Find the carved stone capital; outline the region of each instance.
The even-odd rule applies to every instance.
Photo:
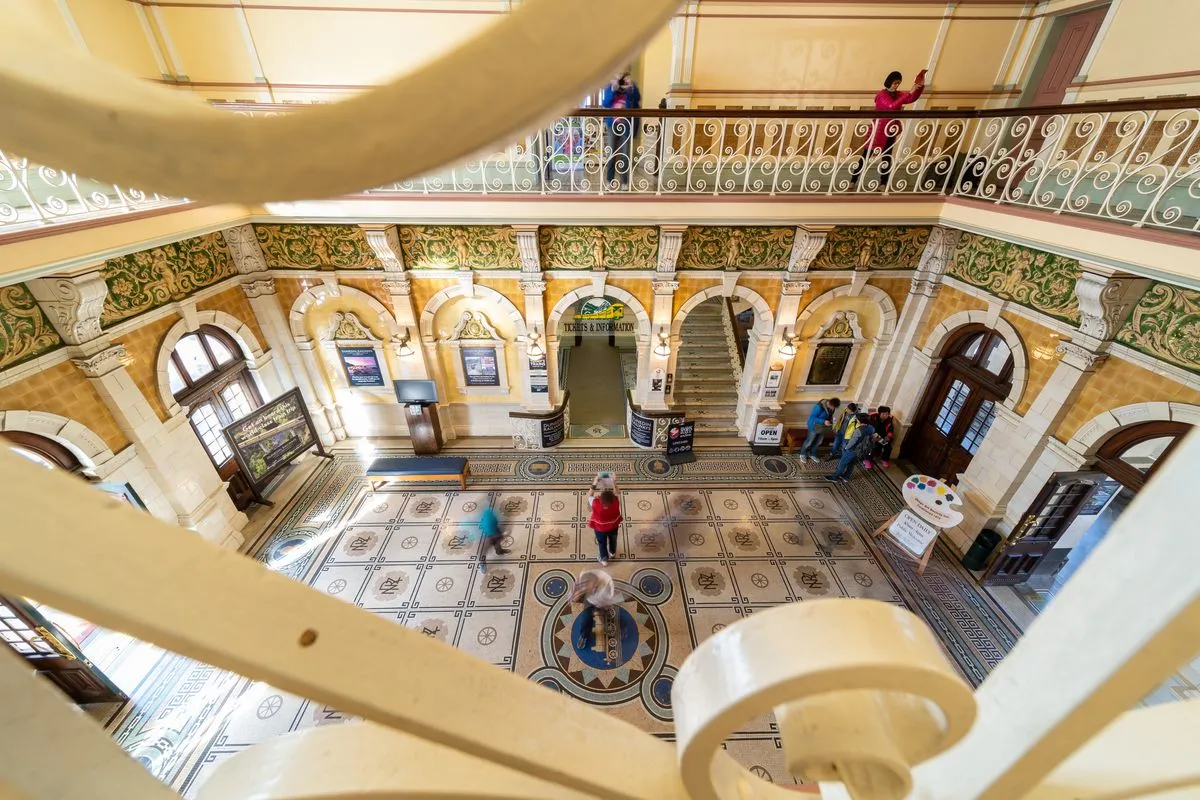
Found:
[[[538,225],[514,225],[522,273],[540,273],[542,269],[540,261],[540,253],[538,241]]]
[[[254,298],[266,295],[272,295],[276,293],[276,285],[274,279],[270,277],[250,280],[244,280],[241,284],[242,289],[247,298]]]
[[[238,273],[243,274],[250,274],[267,270],[268,266],[252,224],[246,224],[226,229],[221,232],[223,238],[230,252]]]
[[[955,250],[962,236],[962,231],[942,226],[935,226],[930,230],[930,235],[910,285],[910,293],[930,297],[936,294],[943,278],[950,265]]]
[[[687,227],[682,225],[665,225],[660,227],[658,255],[656,268],[658,272],[675,273],[676,266],[682,243],[682,236]]]
[[[787,273],[806,273],[824,245],[828,235],[828,231],[811,230],[797,226],[787,268]]]
[[[379,260],[385,272],[394,273],[404,272],[403,256],[398,236],[398,229],[394,224],[381,228],[370,228],[363,226],[367,242]]]
[[[1084,372],[1092,371],[1097,367],[1107,358],[1107,354],[1094,351],[1073,342],[1061,341],[1056,347],[1056,352],[1062,356],[1062,362]]]
[[[790,296],[801,296],[807,292],[812,286],[811,281],[801,280],[784,280],[782,286],[782,294]]]
[[[524,295],[529,296],[539,296],[543,295],[546,289],[546,281],[538,279],[525,278],[520,281],[520,286]]]
[[[101,337],[101,318],[108,289],[101,272],[92,272],[80,276],[41,278],[29,281],[29,289],[59,335],[67,345],[81,345]]]
[[[677,291],[680,285],[679,281],[675,280],[655,280],[652,282],[653,290],[655,295],[670,295]]]
[[[382,281],[383,288],[392,296],[407,296],[411,295],[412,289],[412,284],[411,280],[407,274],[394,274],[390,277]]]
[[[103,350],[89,357],[72,359],[73,363],[89,378],[99,378],[125,366],[132,360],[123,344],[117,344]]]
[[[1080,332],[1086,335],[1102,341],[1113,339],[1151,283],[1149,279],[1123,275],[1101,275],[1084,271],[1076,281],[1075,291],[1081,313]]]

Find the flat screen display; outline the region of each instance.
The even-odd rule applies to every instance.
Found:
[[[438,402],[436,386],[435,382],[430,380],[394,380],[395,392],[398,402],[402,404],[433,404]]]

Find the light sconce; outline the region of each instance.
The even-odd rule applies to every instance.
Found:
[[[539,359],[544,355],[544,351],[539,342],[540,336],[536,331],[529,334],[530,343],[527,349],[528,356],[532,359]]]
[[[786,358],[791,358],[795,356],[797,352],[793,336],[785,331],[783,337],[783,341],[778,351],[780,355]]]
[[[668,357],[671,351],[668,334],[664,331],[659,333],[659,340],[654,349],[654,353],[661,357]]]
[[[402,357],[412,356],[415,352],[410,343],[410,333],[407,329],[398,343],[398,354]]]

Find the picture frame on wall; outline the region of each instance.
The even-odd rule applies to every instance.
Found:
[[[854,348],[851,343],[817,344],[813,357],[806,382],[808,386],[830,386],[841,385]]]
[[[469,387],[501,387],[497,348],[490,346],[463,346],[460,351],[460,355],[465,383]]]
[[[337,350],[349,387],[383,387],[387,385],[375,348],[371,347],[338,346]]]

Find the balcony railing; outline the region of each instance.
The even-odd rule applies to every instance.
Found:
[[[363,192],[365,196],[460,195],[559,195],[626,196],[735,195],[795,197],[954,196],[1059,214],[1089,216],[1127,225],[1200,233],[1200,97],[1018,109],[921,111],[880,114],[874,111],[750,111],[640,110],[615,113],[602,109],[581,109],[499,151],[432,174]],[[68,174],[28,165],[0,153],[0,231],[174,202],[170,199],[79,180]],[[278,113],[288,107],[229,106],[232,112],[252,115]]]

